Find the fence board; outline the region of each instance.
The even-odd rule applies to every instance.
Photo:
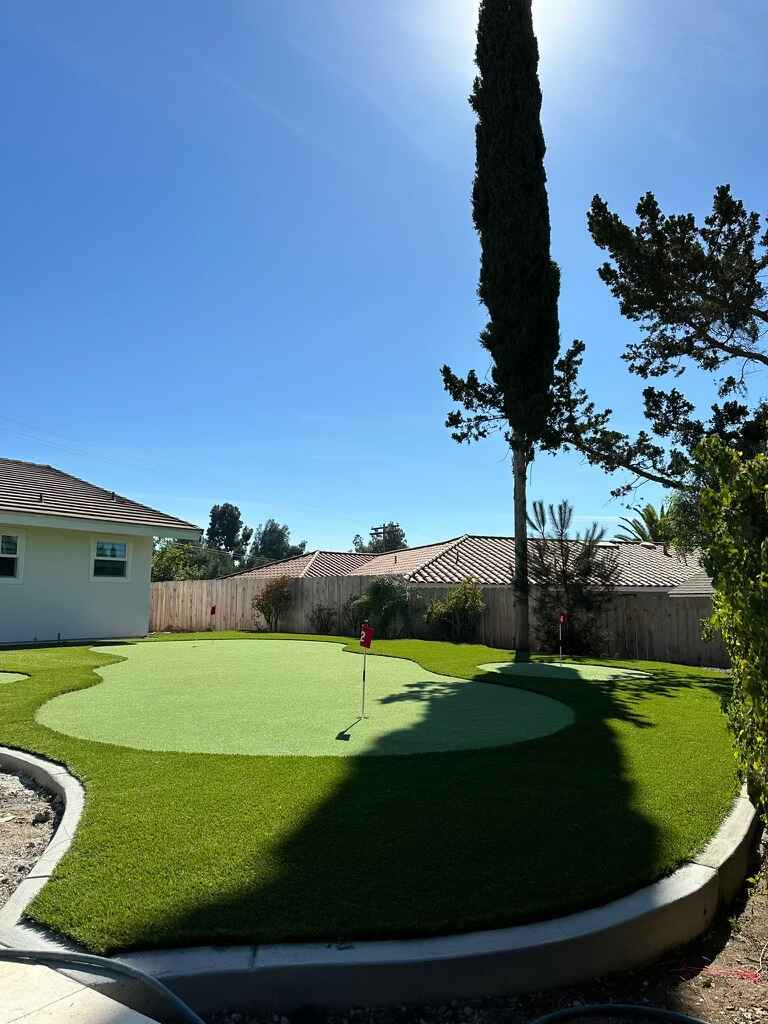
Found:
[[[672,597],[662,591],[645,593],[616,593],[603,614],[602,623],[607,639],[609,653],[613,656],[677,662],[684,664],[726,667],[728,663],[726,652],[719,640],[703,641],[700,622],[711,614],[711,600],[702,596]],[[264,623],[252,607],[253,598],[264,589],[266,582],[242,576],[222,580],[152,583],[150,631],[258,630],[264,628]],[[325,577],[290,580],[293,602],[280,628],[288,632],[312,633],[310,614],[317,604],[333,607],[340,623],[345,602],[361,593],[371,581],[365,577]],[[479,626],[479,641],[495,647],[513,648],[515,640],[514,591],[510,586],[483,587],[486,608]],[[449,587],[434,585],[412,586],[412,591],[424,603],[447,594]],[[429,636],[429,627],[417,620],[414,631],[416,636]],[[532,625],[535,631],[535,598],[533,594]]]

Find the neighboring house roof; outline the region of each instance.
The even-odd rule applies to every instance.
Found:
[[[351,574],[356,575],[400,575],[415,583],[453,584],[472,578],[484,585],[510,585],[514,576],[514,537],[474,535],[464,535],[442,543],[379,555]],[[670,551],[666,553],[663,545],[628,542],[604,542],[605,549],[614,553],[620,566],[616,586],[620,588],[672,588],[701,572],[700,561],[694,557],[684,558]]]
[[[369,556],[369,560],[351,571],[349,575],[381,576],[386,575],[399,575],[415,580],[419,571],[450,549],[463,538],[454,538],[447,541],[388,552],[378,555]]]
[[[671,597],[712,597],[714,591],[711,577],[701,570],[699,572],[669,592]]]
[[[113,492],[99,487],[50,466],[0,458],[0,519],[4,513],[100,521],[116,525],[123,524],[157,528],[159,536],[167,529],[172,536],[177,531],[200,531],[195,525],[140,504]]]
[[[341,552],[316,551],[238,574],[262,579],[283,575],[293,577],[354,576],[371,577],[397,575],[414,583],[451,585],[473,578],[483,585],[510,585],[514,575],[514,537],[463,535],[443,542],[376,555]],[[615,555],[619,566],[616,587],[635,590],[650,588],[672,589],[701,573],[701,564],[696,556],[685,558],[665,550],[663,545],[628,542],[606,542],[604,547]]]
[[[619,579],[616,586],[634,588],[656,587],[673,588],[701,572],[701,564],[698,555],[681,555],[661,544],[626,542],[618,542]]]
[[[349,575],[352,569],[375,556],[353,552],[341,552],[316,550],[304,554],[276,561],[257,568],[243,570],[233,575],[258,578],[274,578],[284,576],[291,578],[341,576]]]

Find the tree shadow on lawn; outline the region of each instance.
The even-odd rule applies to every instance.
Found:
[[[655,724],[642,714],[643,689],[668,698],[703,681],[671,673],[667,679],[593,683],[577,677],[546,687],[544,680],[479,676],[480,682],[520,688],[560,699],[575,712],[574,724],[550,736],[509,746],[444,753],[392,756],[389,751],[412,745],[396,733],[383,737],[371,755],[338,759],[281,758],[276,770],[300,787],[333,761],[340,769],[320,802],[310,799],[295,829],[273,849],[268,871],[254,861],[252,882],[243,884],[242,873],[207,899],[197,896],[189,905],[145,924],[131,946],[158,946],[224,942],[331,941],[449,932],[521,923],[597,905],[622,895],[672,869],[669,838],[640,810],[636,782],[630,775],[612,723],[647,730]],[[415,700],[424,704],[424,715],[406,733],[455,727],[452,703],[460,699],[458,687],[424,682],[386,700]],[[681,789],[678,798],[682,810],[691,797]],[[270,828],[272,823],[253,821],[253,828]],[[241,758],[244,773],[255,759]]]

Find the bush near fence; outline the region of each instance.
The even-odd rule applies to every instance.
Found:
[[[700,622],[711,614],[711,600],[705,596],[670,597],[665,591],[631,593],[618,591],[602,617],[611,656],[678,662],[683,664],[728,667],[727,655],[720,641],[703,641]],[[264,581],[237,576],[219,580],[154,583],[152,587],[150,631],[263,630],[265,625],[254,616],[251,600],[266,586]],[[370,578],[345,576],[290,580],[292,603],[279,628],[285,632],[312,633],[311,613],[318,604],[336,609],[337,622],[344,622],[344,609],[349,599],[362,593],[370,583]],[[495,647],[514,647],[515,629],[514,593],[510,586],[488,586],[482,588],[485,608],[479,624],[478,641]],[[409,589],[426,604],[449,593],[450,587],[433,585],[411,585]],[[414,623],[414,636],[427,638],[434,634],[422,620]],[[533,596],[535,616],[535,587]]]

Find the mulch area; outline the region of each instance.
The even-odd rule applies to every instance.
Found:
[[[19,884],[29,873],[46,848],[58,824],[62,809],[60,799],[52,796],[27,777],[0,771],[0,908],[6,903]]]

